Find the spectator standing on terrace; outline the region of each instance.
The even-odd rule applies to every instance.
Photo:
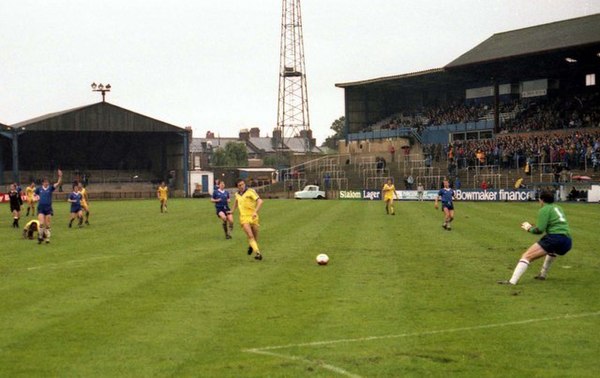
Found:
[[[486,157],[485,153],[480,149],[479,148],[476,152],[475,156],[477,160],[477,164],[480,166],[481,166],[485,165]]]
[[[410,175],[406,178],[406,182],[407,190],[413,190],[414,179],[412,175],[408,174]]]
[[[572,238],[570,232],[570,228],[562,208],[554,204],[554,194],[550,191],[541,191],[539,202],[542,208],[539,210],[537,224],[533,225],[528,222],[523,222],[521,228],[529,233],[538,234],[547,233],[540,240],[529,247],[523,254],[516,267],[510,280],[506,280],[498,281],[499,284],[505,284],[516,285],[529,266],[531,262],[542,257],[546,257],[540,272],[534,279],[545,280],[551,265],[557,256],[566,254],[572,248]]]
[[[329,190],[330,189],[331,181],[331,176],[329,172],[327,172],[324,177],[324,180],[325,190]]]
[[[431,154],[428,154],[425,159],[425,166],[428,168],[430,168],[432,164],[432,159]]]
[[[394,162],[395,160],[395,152],[396,154],[395,148],[392,144],[389,149],[391,160],[391,162]]]
[[[418,201],[422,202],[423,200],[424,191],[424,187],[420,181],[417,186],[417,191]]]
[[[406,145],[402,147],[402,148],[404,152],[404,157],[406,161],[410,161],[410,146],[408,145]]]

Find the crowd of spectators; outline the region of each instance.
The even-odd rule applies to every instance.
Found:
[[[557,132],[545,134],[506,134],[498,135],[495,139],[456,141],[448,145],[435,144],[424,146],[424,154],[437,162],[444,157],[455,164],[457,169],[478,166],[494,166],[505,169],[524,169],[526,173],[531,173],[535,166],[541,165],[543,170],[547,173],[551,173],[552,167],[557,164],[567,169],[580,169],[591,168],[595,171],[600,170],[600,129],[578,129],[571,132]]]
[[[501,126],[502,133],[539,131],[561,129],[569,129],[585,127],[600,127],[600,93],[594,93],[592,94],[572,97],[568,99],[556,98],[552,99],[543,97],[532,100],[520,102],[514,118],[506,120]]]
[[[434,126],[446,124],[453,124],[478,121],[491,112],[489,105],[479,104],[474,104],[470,105],[462,104],[453,104],[448,106],[431,108],[425,111],[426,122],[425,126]]]
[[[566,98],[547,96],[501,102],[499,111],[502,119],[500,127],[502,133],[524,132],[579,128],[584,127],[600,127],[600,95],[598,92],[585,95],[570,96]],[[428,127],[449,124],[456,124],[493,119],[494,113],[493,106],[483,103],[454,103],[449,105],[428,107],[409,112],[408,111],[395,114],[367,128],[367,131],[394,129],[405,127],[415,128],[419,132]]]

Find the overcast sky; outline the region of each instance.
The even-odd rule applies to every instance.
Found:
[[[271,135],[277,121],[277,105],[281,10],[281,0],[95,0],[1,0],[0,5],[0,122],[9,125],[45,114],[98,102],[101,95],[91,92],[90,83],[110,83],[113,91],[106,96],[108,102],[181,127],[192,126],[196,137],[204,137],[208,129],[224,136],[236,136],[241,128],[260,127],[262,136]],[[330,124],[344,113],[343,91],[334,84],[441,67],[496,33],[600,12],[600,0],[302,0],[302,12],[311,126],[319,144],[330,134]]]

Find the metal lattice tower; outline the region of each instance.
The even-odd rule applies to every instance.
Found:
[[[282,147],[285,139],[293,137],[302,137],[306,140],[311,137],[308,104],[308,98],[302,28],[300,0],[282,0],[282,10],[280,56],[278,107],[278,118],[276,131],[280,133]],[[306,146],[308,151],[308,142]]]

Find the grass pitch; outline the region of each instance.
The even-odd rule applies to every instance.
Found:
[[[542,261],[533,263],[516,288],[497,285],[496,280],[509,278],[520,254],[538,238],[519,230],[521,221],[535,222],[538,203],[458,203],[452,232],[442,230],[442,212],[433,210],[433,203],[396,203],[397,216],[386,216],[383,202],[266,200],[261,215],[260,246],[265,258],[261,263],[246,255],[247,243],[237,223],[232,240],[226,240],[209,200],[170,200],[168,214],[160,214],[158,201],[92,202],[91,227],[68,229],[68,204],[56,203],[51,245],[20,239],[21,230],[13,231],[7,205],[0,206],[0,283],[0,376],[141,376],[274,377],[389,376],[599,376],[597,360],[600,347],[600,258],[598,254],[600,211],[598,205],[562,204],[574,235],[574,249],[555,262],[545,283],[534,280]],[[319,253],[327,253],[331,260],[328,266],[318,266],[313,259]]]

